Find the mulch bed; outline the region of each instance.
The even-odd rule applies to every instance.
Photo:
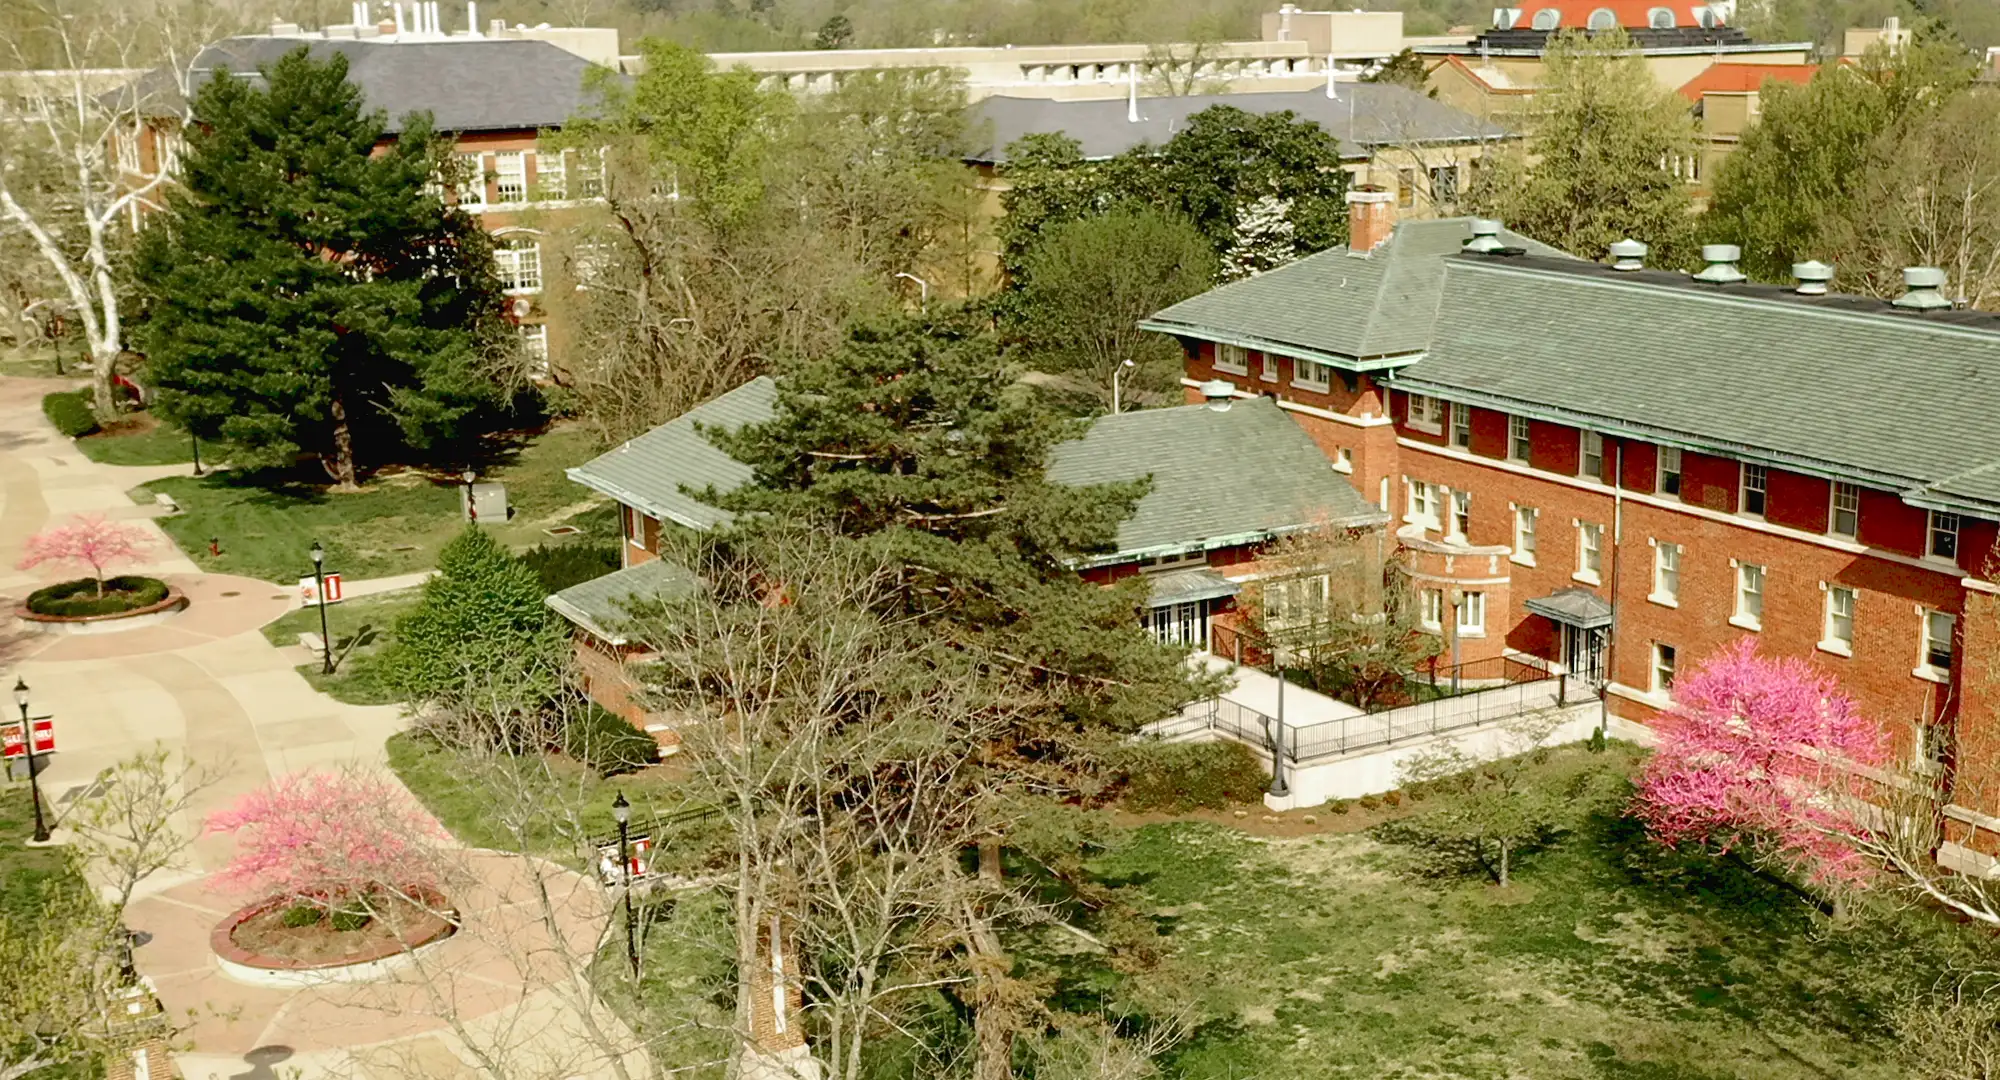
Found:
[[[386,909],[356,930],[335,930],[328,918],[304,927],[286,927],[282,920],[291,905],[278,903],[243,919],[227,932],[228,942],[247,956],[230,958],[257,966],[294,969],[362,963],[383,958],[446,936],[453,929],[450,923],[433,912],[397,899],[382,906]]]

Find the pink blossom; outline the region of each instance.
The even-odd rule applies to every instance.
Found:
[[[439,889],[438,845],[449,841],[449,833],[393,780],[360,771],[292,774],[241,797],[234,806],[209,816],[208,831],[237,833],[239,847],[234,860],[217,875],[222,884],[288,899],[332,903],[382,890]]]
[[[1751,844],[1822,885],[1862,885],[1876,867],[1856,850],[1855,842],[1867,835],[1864,809],[1876,776],[1891,761],[1885,731],[1862,716],[1833,678],[1802,660],[1764,658],[1748,639],[1718,652],[1674,689],[1676,703],[1659,718],[1659,742],[1643,773],[1633,810],[1654,836],[1671,847],[1687,841],[1713,843],[1724,849]]]
[[[101,515],[78,515],[69,524],[44,530],[28,538],[18,569],[27,570],[46,562],[64,563],[90,567],[101,595],[105,568],[116,563],[136,561],[151,544],[150,537],[142,527],[111,522]]]

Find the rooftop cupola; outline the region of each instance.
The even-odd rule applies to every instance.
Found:
[[[1922,311],[1951,309],[1954,305],[1941,291],[1948,281],[1944,270],[1934,267],[1911,267],[1902,271],[1906,292],[1892,302],[1895,307],[1907,310]]]
[[[1504,225],[1498,220],[1476,218],[1471,221],[1472,238],[1464,244],[1463,250],[1476,253],[1490,253],[1501,249],[1506,246],[1499,237]]]
[[[1645,260],[1650,250],[1648,245],[1630,237],[1610,245],[1608,251],[1613,260],[1612,265],[1613,270],[1629,272],[1645,269]]]
[[[1710,284],[1733,284],[1743,282],[1747,278],[1736,265],[1741,257],[1741,247],[1725,244],[1711,244],[1702,246],[1701,254],[1706,267],[1692,277],[1697,281]]]
[[[1224,380],[1217,379],[1203,382],[1199,389],[1208,407],[1213,411],[1228,411],[1234,399],[1234,385]]]
[[[1796,282],[1795,293],[1810,296],[1825,296],[1828,292],[1830,283],[1835,275],[1835,267],[1815,260],[1793,264],[1792,274]]]

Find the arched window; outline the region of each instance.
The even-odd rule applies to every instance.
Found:
[[[1551,8],[1545,8],[1536,12],[1532,19],[1531,25],[1534,30],[1543,31],[1551,31],[1560,27],[1561,13],[1559,9]]]
[[[1721,25],[1721,19],[1717,11],[1711,6],[1703,6],[1695,9],[1696,22],[1703,28],[1713,29]]]
[[[1670,8],[1652,8],[1649,13],[1649,26],[1654,29],[1674,29],[1677,24],[1676,17]]]
[[[1609,9],[1601,8],[1593,11],[1589,16],[1587,26],[1590,31],[1605,31],[1616,29],[1619,24],[1616,14]]]

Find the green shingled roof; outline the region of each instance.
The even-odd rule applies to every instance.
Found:
[[[1349,366],[1353,362],[1420,352],[1428,346],[1446,257],[1458,252],[1471,237],[1470,217],[1403,222],[1385,244],[1365,256],[1336,247],[1252,278],[1218,287],[1165,309],[1140,324],[1142,328]],[[1538,254],[1560,256],[1560,251],[1505,231],[1499,239]]]
[[[1237,401],[1225,411],[1199,405],[1125,413],[1099,418],[1082,438],[1056,446],[1047,475],[1054,482],[1080,486],[1152,477],[1152,487],[1118,531],[1116,555],[1095,558],[1097,564],[1259,541],[1280,533],[1320,523],[1357,526],[1381,523],[1387,516],[1365,500],[1332,465],[1311,438],[1272,401],[1261,398]]]
[[[730,513],[701,502],[689,494],[711,488],[726,492],[752,480],[753,470],[716,447],[697,427],[731,430],[770,419],[775,414],[776,388],[770,377],[760,376],[582,465],[567,469],[568,478],[649,514],[701,531],[730,520]]]
[[[654,559],[571,587],[546,598],[545,602],[550,608],[604,640],[620,644],[625,640],[620,631],[632,605],[661,600],[669,601],[690,595],[699,583],[692,572],[677,563],[664,559]]]
[[[1410,320],[1436,329],[1426,357],[1394,377],[1401,388],[1522,412],[1808,471],[1842,476],[1903,491],[1912,502],[1991,515],[2000,503],[2000,320],[1967,312],[1907,313],[1848,296],[1811,300],[1774,287],[1699,285],[1682,276],[1650,272],[1629,275],[1588,264],[1465,256],[1451,259],[1436,317]]]

